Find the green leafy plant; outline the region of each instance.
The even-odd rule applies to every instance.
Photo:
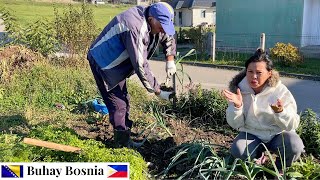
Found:
[[[303,59],[299,51],[298,52],[298,48],[289,43],[287,44],[278,42],[273,48],[270,48],[271,56],[273,59],[278,60],[279,63],[286,66],[296,66],[302,63],[303,61]]]
[[[305,149],[307,153],[311,153],[316,157],[320,157],[320,120],[316,113],[311,110],[312,109],[308,109],[302,113],[300,117],[300,125],[297,130],[297,132],[303,141],[305,148]]]
[[[31,49],[35,51],[39,51],[42,55],[46,56],[54,53],[58,51],[60,48],[58,41],[56,38],[56,31],[55,31],[52,23],[47,20],[43,19],[45,20],[37,20],[37,21],[33,23],[28,25],[24,30],[23,28],[24,35],[23,44],[24,44]]]
[[[177,72],[175,77],[177,78],[179,82],[182,87],[182,92],[186,86],[187,89],[190,89],[193,85],[192,79],[191,79],[190,75],[185,72],[183,66],[183,64],[181,63],[184,58],[194,55],[196,55],[196,50],[194,49],[190,49],[185,55],[181,55],[180,52],[177,52],[175,63],[177,68]],[[184,80],[186,76],[188,80],[188,84],[186,85],[184,84]]]
[[[3,8],[1,8],[0,11],[0,18],[4,21],[3,24],[5,27],[5,29],[7,32],[8,33],[1,37],[1,45],[7,44],[8,42],[13,41],[17,41],[21,38],[19,38],[21,35],[21,27],[18,25],[16,17],[13,15],[12,15],[13,13],[7,9]]]
[[[33,127],[28,135],[28,137],[41,140],[78,147],[82,149],[80,154],[67,152],[58,151],[50,149],[23,144],[21,136],[4,134],[0,134],[0,161],[3,162],[130,162],[130,179],[134,179],[138,180],[146,178],[147,165],[139,153],[131,149],[124,148],[118,149],[113,149],[105,148],[105,145],[98,141],[92,139],[86,140],[82,140],[73,130],[58,124],[53,125],[51,124],[45,124]]]
[[[0,88],[0,100],[4,98],[5,89],[4,88]]]
[[[68,104],[71,105],[76,105],[76,106],[88,100],[89,98],[88,94],[90,93],[88,91],[84,85],[79,81],[76,82],[76,87],[71,92],[70,90],[70,94],[67,98],[68,100]]]
[[[247,152],[249,155],[247,159],[243,160],[238,158],[232,159],[230,155],[224,157],[218,156],[215,152],[212,147],[221,145],[208,144],[201,142],[194,142],[192,143],[186,143],[176,147],[171,148],[165,152],[176,150],[176,154],[171,158],[171,162],[165,170],[159,174],[165,177],[169,174],[169,171],[179,167],[184,167],[181,174],[178,179],[187,178],[192,179],[196,178],[209,179],[228,179],[232,177],[244,177],[251,180],[256,179],[257,175],[261,172],[263,177],[266,178],[265,172],[279,179],[286,179],[286,165],[284,160],[283,162],[284,157],[280,157],[283,171],[283,174],[279,172],[276,165],[270,152],[267,148],[263,143],[259,144],[251,153],[253,153],[262,145],[265,151],[271,162],[272,168],[269,168],[262,165],[256,163],[256,160],[251,158],[251,154]]]
[[[155,128],[158,127],[159,127],[164,130],[168,135],[172,137],[173,136],[166,124],[164,109],[158,105],[152,102],[151,103],[149,106],[151,114],[151,116],[156,120],[147,126],[139,133],[137,137],[138,137],[142,136],[145,132],[149,132],[145,136],[142,142],[135,144],[139,147],[143,145],[151,133],[154,132]]]
[[[204,58],[206,57],[207,37],[208,32],[210,32],[210,28],[208,28],[204,26],[201,25],[197,27],[193,27],[188,30],[183,30],[186,37],[190,38],[190,39],[198,53],[199,53],[200,59]]]
[[[320,165],[318,161],[317,163],[313,156],[307,156],[309,157],[301,158],[300,157],[300,161],[294,162],[290,168],[288,170],[287,175],[292,178],[298,178],[302,179],[311,180],[319,179],[320,177]]]
[[[97,30],[95,22],[93,18],[93,12],[88,5],[82,3],[81,9],[77,9],[70,4],[67,9],[65,9],[62,15],[60,15],[57,8],[54,8],[54,14],[55,16],[54,21],[55,27],[59,41],[63,44],[67,52],[71,53],[72,57],[77,54],[78,55],[84,55],[91,43],[94,39],[97,33],[96,32]]]
[[[2,37],[2,44],[14,44],[23,45],[32,50],[40,53],[45,56],[53,53],[59,51],[59,46],[58,42],[56,38],[56,32],[53,28],[53,24],[49,22],[49,21],[45,19],[41,20],[37,20],[36,22],[28,23],[26,27],[22,27],[16,23],[16,18],[11,14],[13,13],[5,9],[0,10],[2,13],[1,18],[3,18],[5,27],[8,34],[7,36]]]
[[[180,52],[177,52],[175,63],[177,65],[181,65],[181,61],[185,58],[193,55],[196,55],[196,50],[194,49],[190,49],[185,55],[181,55]]]
[[[182,60],[187,57],[197,54],[195,49],[190,49],[185,55],[181,55],[178,51],[177,55],[176,60],[177,71],[176,76],[178,80],[182,87],[182,94],[178,98],[175,107],[173,107],[174,111],[179,116],[189,116],[190,119],[195,120],[200,123],[208,124],[221,125],[227,124],[225,122],[225,111],[227,107],[227,104],[225,100],[218,91],[212,90],[206,90],[202,89],[200,85],[194,86],[190,75],[185,72],[183,67]],[[188,80],[187,86],[185,85],[184,80],[186,76]],[[184,92],[184,88],[188,89]]]
[[[232,170],[232,175],[234,176],[238,175],[241,177],[245,177],[246,179],[253,180],[257,178],[258,173],[265,173],[265,172],[275,177],[280,180],[285,179],[285,176],[279,173],[279,171],[275,169],[270,169],[264,166],[256,164],[254,161],[244,160],[238,159],[237,157],[234,162],[232,168],[238,170]],[[264,174],[262,175],[264,179],[267,179],[266,175]]]
[[[168,129],[166,125],[166,121],[163,114],[163,110],[158,105],[154,104],[150,106],[152,116],[152,118],[153,116],[156,121],[152,124],[155,124],[163,129],[167,132],[169,136],[173,136],[169,129]]]
[[[284,152],[283,157],[281,157],[279,148],[278,150],[278,154],[281,162],[283,172],[280,173],[270,152],[264,143],[261,143],[255,147],[251,153],[251,155],[248,148],[248,144],[246,144],[247,148],[246,147],[246,152],[249,156],[246,160],[242,160],[242,159],[237,158],[234,160],[240,162],[238,163],[234,162],[235,165],[241,169],[242,169],[242,172],[234,172],[234,174],[238,174],[243,175],[248,179],[255,179],[255,178],[259,172],[266,172],[271,175],[281,180],[282,179],[286,179],[286,162],[282,160],[285,159],[285,153],[284,138],[282,134],[282,145],[284,149],[283,150]],[[269,158],[271,162],[273,169],[270,169],[260,164],[257,164],[255,160],[251,158],[252,153],[257,150],[261,145],[265,149],[265,153]],[[266,179],[265,175],[262,176]]]
[[[227,163],[226,159],[223,159],[218,156],[212,147],[217,145],[208,144],[203,142],[195,142],[191,143],[185,143],[173,148],[168,149],[166,152],[178,150],[175,156],[171,158],[171,162],[165,170],[158,175],[159,176],[166,177],[170,171],[179,166],[183,168],[184,173],[178,177],[178,179],[189,178],[217,179],[221,178],[228,179],[227,177],[230,177],[230,175],[227,171]]]
[[[221,93],[215,90],[206,90],[201,88],[201,86],[196,86],[195,88],[191,89],[186,93],[179,96],[177,101],[177,105],[175,111],[178,117],[188,117],[193,125],[206,126],[213,128],[218,126],[222,126],[227,124],[225,118],[225,111],[227,107],[227,103],[221,95]]]
[[[245,170],[245,176],[249,179],[254,179],[258,172],[265,172],[279,179],[279,180],[286,179],[287,172],[286,171],[287,167],[286,166],[286,162],[284,161],[285,157],[285,148],[284,150],[284,154],[282,158],[278,149],[278,155],[280,159],[282,167],[282,171],[279,171],[271,154],[271,153],[265,145],[264,143],[259,144],[262,145],[265,150],[265,152],[270,160],[272,168],[269,168],[263,165],[258,165],[253,161],[249,158],[247,162],[247,163],[251,164],[247,167],[244,167],[243,164],[244,163],[240,163],[243,169],[244,168]],[[263,176],[265,178],[266,178],[264,174]],[[283,146],[284,148],[284,143]]]

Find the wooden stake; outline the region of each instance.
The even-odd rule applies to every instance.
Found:
[[[43,147],[51,149],[53,149],[61,151],[69,152],[80,153],[81,149],[81,148],[70,146],[59,144],[51,142],[44,141],[30,138],[25,138],[24,137],[23,142],[30,145],[40,146],[38,147]]]

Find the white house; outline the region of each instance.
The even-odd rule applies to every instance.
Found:
[[[175,11],[175,15],[174,22],[176,26],[196,26],[202,24],[215,25],[216,23],[216,0],[174,0],[170,3]]]

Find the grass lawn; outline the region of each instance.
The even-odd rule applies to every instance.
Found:
[[[48,2],[40,2],[20,0],[0,0],[0,8],[7,8],[11,9],[14,13],[13,13],[17,18],[18,22],[22,25],[26,25],[27,23],[34,22],[40,18],[45,18],[51,21],[54,17],[54,5],[58,8],[60,13],[62,13],[64,8],[67,8],[68,4],[64,3],[60,3],[56,4]],[[117,14],[127,10],[131,6],[125,5],[109,5],[111,4],[101,5],[97,6],[90,4],[93,10],[95,20],[99,29],[101,29]],[[74,6],[80,7],[81,3],[74,4]]]
[[[275,68],[279,71],[290,73],[304,74],[309,75],[316,75],[320,76],[320,68],[319,70],[320,64],[320,59],[310,58],[306,58],[303,63],[295,67],[292,67],[284,66],[274,61]],[[244,54],[238,53],[234,54],[230,53],[229,54],[225,53],[217,52],[215,64],[227,65],[231,65],[240,66],[244,67],[245,62],[250,56],[250,54]],[[213,62],[209,61],[207,61],[211,63]]]
[[[320,60],[318,59],[306,59],[304,63],[296,67],[285,67],[278,64],[275,64],[275,68],[279,71],[290,73],[302,74],[311,75],[315,75],[320,76],[320,68],[319,70],[320,64]],[[215,61],[214,64],[223,65],[227,65],[244,66],[245,61],[243,60],[229,60],[231,61],[225,60],[219,60],[219,59]],[[210,61],[205,61],[208,63],[213,63]]]

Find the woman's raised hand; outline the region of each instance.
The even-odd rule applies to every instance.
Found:
[[[237,92],[236,94],[231,92],[228,90],[224,89],[222,92],[223,96],[230,102],[233,102],[235,107],[238,108],[240,108],[242,105],[242,97],[240,89],[238,87]]]

